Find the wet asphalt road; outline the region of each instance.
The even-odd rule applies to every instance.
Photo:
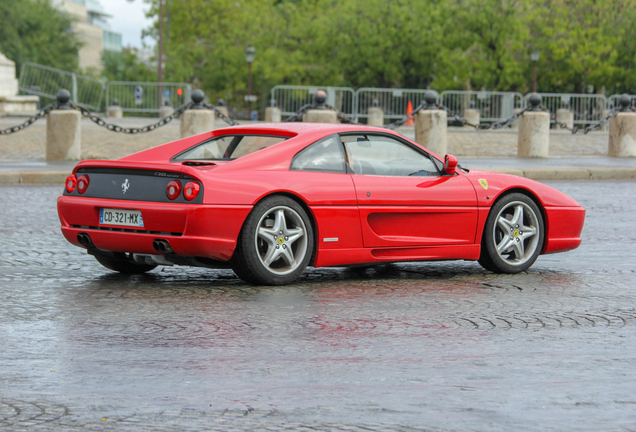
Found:
[[[579,201],[588,211],[582,246],[573,252],[541,257],[529,273],[512,276],[490,274],[471,262],[399,264],[367,269],[310,269],[301,282],[284,288],[245,286],[232,272],[180,267],[158,269],[145,276],[124,277],[104,270],[91,257],[65,242],[60,232],[54,203],[61,186],[0,186],[0,430],[51,431],[276,430],[311,431],[441,430],[526,431],[636,431],[636,181],[550,182]]]

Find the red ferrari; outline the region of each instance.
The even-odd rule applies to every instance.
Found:
[[[57,202],[63,234],[70,243],[85,248],[103,266],[122,273],[144,273],[160,265],[184,265],[232,269],[242,279],[250,283],[276,285],[292,283],[307,267],[344,266],[406,261],[463,259],[476,261],[492,272],[516,273],[529,269],[539,255],[575,249],[579,244],[586,211],[574,200],[549,186],[518,176],[463,169],[452,155],[443,159],[391,130],[344,124],[279,123],[229,127],[194,136],[149,149],[114,161],[82,161],[76,166]]]

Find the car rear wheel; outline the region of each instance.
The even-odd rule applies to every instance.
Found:
[[[157,267],[156,265],[138,264],[128,257],[123,253],[114,253],[110,256],[99,254],[94,254],[95,259],[103,266],[107,269],[126,274],[143,274]]]
[[[503,197],[492,207],[485,225],[482,237],[482,248],[479,263],[486,269],[498,273],[518,273],[526,270],[533,265],[541,252],[544,236],[544,224],[541,212],[535,202],[524,194],[513,193]]]
[[[288,197],[280,196],[272,196],[258,203],[249,215],[241,231],[232,262],[233,271],[242,279],[253,284],[276,285],[282,285],[290,283],[297,279],[305,270],[311,258],[314,243],[312,226],[305,210],[296,202]]]

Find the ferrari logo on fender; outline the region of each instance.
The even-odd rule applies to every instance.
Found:
[[[479,184],[481,185],[484,190],[488,190],[488,183],[486,179],[478,179]]]

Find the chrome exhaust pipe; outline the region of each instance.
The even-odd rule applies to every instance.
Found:
[[[85,233],[79,233],[77,236],[77,241],[83,246],[89,248],[93,247],[93,244],[91,239],[89,235]]]
[[[153,247],[155,250],[164,254],[170,254],[174,252],[171,247],[168,241],[159,239],[160,240],[157,240],[153,241]]]

